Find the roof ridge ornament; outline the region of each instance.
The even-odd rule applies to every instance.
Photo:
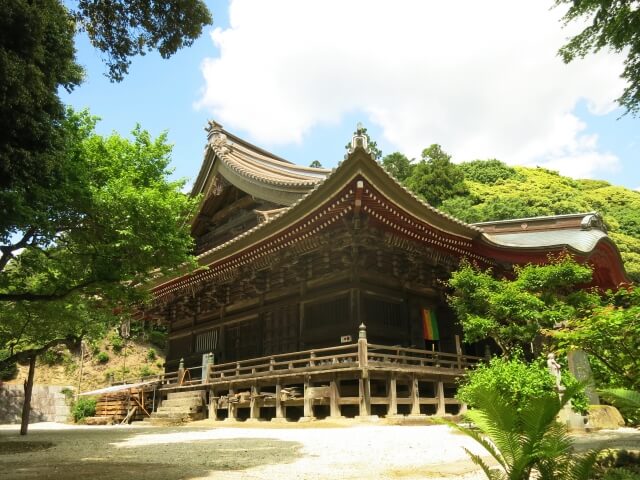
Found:
[[[351,154],[358,148],[362,148],[364,150],[368,153],[371,154],[369,146],[369,139],[366,132],[366,129],[361,122],[358,122],[349,147],[347,155],[345,155],[345,159]]]
[[[209,142],[216,154],[223,156],[227,155],[230,151],[230,147],[227,135],[223,128],[223,126],[214,120],[210,120],[205,130],[208,134],[208,138]]]

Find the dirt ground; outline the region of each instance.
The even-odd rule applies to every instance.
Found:
[[[18,436],[18,426],[0,426],[0,479],[47,479],[76,480],[81,479],[192,479],[294,479],[298,480],[377,479],[413,480],[417,479],[478,480],[484,477],[468,459],[463,447],[483,455],[482,450],[469,438],[453,432],[446,426],[395,426],[372,424],[315,422],[308,424],[244,424],[234,425],[204,421],[188,427],[74,427],[58,424],[32,425],[26,438]],[[606,431],[575,438],[580,448],[590,448],[594,446],[640,448],[640,430],[622,429],[614,432]]]

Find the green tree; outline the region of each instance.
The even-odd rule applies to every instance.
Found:
[[[640,6],[637,1],[624,0],[616,2],[604,0],[556,0],[557,5],[571,5],[564,17],[565,24],[575,21],[582,22],[587,20],[591,23],[561,48],[559,52],[566,64],[577,58],[582,58],[590,53],[599,51],[604,48],[619,52],[625,52],[627,56],[624,63],[624,69],[621,75],[628,83],[618,102],[629,112],[636,116],[640,110]]]
[[[463,432],[478,442],[499,465],[499,469],[491,468],[480,456],[467,451],[473,462],[481,467],[489,480],[525,480],[532,478],[543,480],[586,480],[591,478],[591,472],[596,461],[598,452],[592,451],[580,456],[574,453],[571,439],[568,434],[566,426],[557,422],[556,417],[561,410],[580,390],[580,384],[567,388],[561,399],[556,395],[531,398],[521,409],[515,408],[509,399],[494,389],[486,388],[476,391],[477,406],[466,414],[466,418],[474,424],[474,429],[462,425],[450,424],[455,428]]]
[[[86,32],[93,46],[105,54],[109,71],[107,75],[112,81],[121,81],[127,73],[131,63],[130,58],[156,49],[163,58],[168,58],[182,48],[191,45],[200,35],[204,26],[212,24],[212,18],[204,1],[200,0],[146,0],[133,2],[121,0],[106,2],[99,0],[78,0],[73,15],[79,28]]]
[[[6,223],[8,219],[17,217],[33,203],[46,203],[46,190],[54,186],[60,174],[58,166],[59,154],[64,146],[63,130],[60,125],[64,117],[64,108],[58,97],[58,88],[72,89],[82,80],[82,70],[75,60],[75,50],[73,40],[74,28],[66,8],[57,0],[10,0],[3,3],[0,19],[0,118],[0,235],[6,235]]]
[[[322,164],[318,160],[313,160],[309,166],[312,168],[322,168]]]
[[[587,315],[580,315],[569,318],[561,330],[553,332],[555,338],[563,348],[573,348],[582,349],[590,355],[597,383],[604,386],[617,387],[640,391],[640,286],[629,290],[623,289],[606,297],[599,306]]]
[[[513,177],[518,174],[515,168],[510,167],[496,159],[491,159],[487,160],[477,160],[469,162],[465,162],[459,165],[462,171],[466,180],[477,182],[490,185]]]
[[[144,289],[132,288],[145,282],[156,271],[166,271],[191,259],[192,240],[188,228],[188,216],[195,207],[195,200],[181,193],[184,181],[168,181],[171,148],[164,135],[154,141],[145,130],[136,127],[131,141],[114,134],[105,138],[94,133],[95,120],[86,113],[69,113],[64,125],[67,141],[57,199],[53,208],[24,217],[25,223],[10,225],[11,230],[22,235],[18,241],[1,245],[3,255],[0,259],[0,343],[8,348],[3,361],[29,360],[31,365],[29,377],[31,382],[36,356],[58,344],[72,344],[95,329],[103,328],[125,316],[130,308],[144,299]]]
[[[492,338],[507,357],[519,349],[525,350],[539,336],[556,325],[575,317],[588,310],[598,303],[597,295],[578,289],[580,285],[590,282],[592,275],[590,267],[578,264],[568,255],[555,258],[545,265],[529,265],[515,269],[515,279],[495,278],[491,269],[483,271],[465,262],[451,277],[448,284],[455,290],[447,299],[463,328],[465,341],[472,342]]]
[[[56,211],[60,196],[61,185],[67,172],[62,165],[66,142],[71,140],[64,138],[64,108],[58,96],[59,88],[71,90],[82,81],[83,72],[75,60],[74,35],[77,29],[85,29],[93,45],[105,54],[111,80],[120,81],[126,73],[132,56],[156,49],[166,58],[183,46],[190,45],[201,32],[204,25],[212,22],[204,2],[197,0],[161,1],[147,0],[136,2],[117,1],[80,0],[76,3],[57,0],[6,0],[2,5],[0,20],[0,138],[0,241],[5,242],[17,233],[11,230],[12,225],[24,223],[37,212]]]
[[[404,155],[398,152],[394,152],[384,157],[381,162],[384,168],[400,182],[403,183],[412,174],[413,166],[408,158]]]
[[[460,167],[452,163],[450,155],[443,151],[440,145],[432,144],[431,146],[423,150],[421,161],[414,165],[410,176],[406,178],[405,183],[408,188],[425,199],[431,206],[438,207],[446,200],[453,197],[466,194],[467,189],[464,183],[464,175]]]

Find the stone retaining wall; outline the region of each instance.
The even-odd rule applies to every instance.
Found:
[[[41,422],[66,422],[70,414],[70,409],[65,396],[62,390],[71,387],[58,386],[34,385],[33,390],[31,404],[30,423]],[[0,424],[7,424],[20,423],[21,419],[21,414],[24,397],[24,389],[22,385],[16,384],[0,384]]]

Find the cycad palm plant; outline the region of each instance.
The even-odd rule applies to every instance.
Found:
[[[555,421],[558,413],[580,389],[580,384],[567,389],[561,399],[553,397],[534,398],[519,410],[499,393],[488,389],[478,389],[475,408],[466,413],[466,418],[475,425],[475,429],[458,425],[454,426],[468,435],[481,444],[500,466],[500,469],[492,468],[479,456],[467,451],[474,463],[480,466],[490,480],[528,480],[534,471],[538,480],[584,480],[588,479],[598,452],[593,451],[581,456],[575,455],[566,427]]]

